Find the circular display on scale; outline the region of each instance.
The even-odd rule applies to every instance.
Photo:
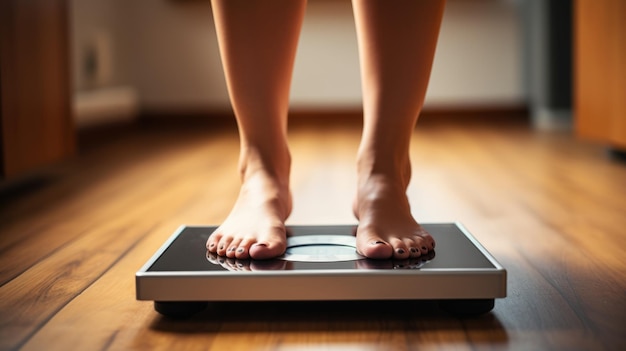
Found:
[[[278,258],[286,261],[309,262],[329,262],[352,261],[366,258],[356,252],[356,237],[347,235],[301,235],[287,238],[287,248],[285,254]]]

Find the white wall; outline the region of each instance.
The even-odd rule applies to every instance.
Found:
[[[314,1],[309,1],[298,48],[291,91],[292,107],[315,108],[321,107],[340,108],[360,106],[361,102],[361,92],[359,72],[356,33],[350,1]]]
[[[171,109],[225,109],[229,106],[227,93],[219,55],[214,26],[209,1],[139,0],[135,0],[124,3],[124,10],[121,14],[127,23],[127,36],[123,39],[128,51],[133,53],[129,59],[131,78],[140,93],[142,106],[152,109],[164,108]]]
[[[426,103],[432,105],[458,105],[462,106],[481,105],[499,105],[522,104],[527,100],[523,76],[523,28],[520,4],[512,0],[448,0],[441,31]]]
[[[222,110],[230,108],[217,48],[209,1],[139,0],[74,0],[74,8],[81,7],[84,14],[74,10],[78,32],[93,31],[93,21],[84,19],[99,14],[108,19],[113,40],[115,69],[113,81],[129,82],[138,92],[142,107],[150,109],[205,109]],[[448,0],[426,103],[431,106],[503,105],[524,103],[526,99],[522,75],[522,31],[519,4],[512,0]],[[346,0],[309,0],[295,68],[292,89],[292,106],[298,108],[354,108],[360,105],[361,100],[356,35],[350,2]],[[80,46],[80,39],[86,33],[79,33],[75,35],[75,44]],[[78,89],[84,86],[79,73],[76,85]],[[90,9],[78,4],[85,1],[94,4]],[[104,6],[105,10],[92,11]]]
[[[512,1],[492,0],[448,0],[445,12],[426,101],[429,106],[451,106],[470,107],[476,105],[522,105],[526,100],[522,74],[522,51],[523,35],[519,5]],[[360,106],[361,100],[357,46],[351,6],[349,1],[311,1],[307,11],[294,73],[292,92],[292,104],[297,107],[345,107]]]

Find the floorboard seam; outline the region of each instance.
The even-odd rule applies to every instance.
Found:
[[[29,333],[25,336],[23,340],[19,342],[15,345],[15,349],[21,349],[35,335],[52,319],[56,316],[59,311],[60,311],[73,301],[75,298],[79,296],[96,282],[131,251],[142,241],[146,238],[148,234],[158,226],[161,222],[157,222],[146,230],[143,235],[140,235],[138,239],[133,242],[127,249],[123,251],[121,255],[110,264],[88,284],[87,284],[71,298],[57,308],[44,319]]]

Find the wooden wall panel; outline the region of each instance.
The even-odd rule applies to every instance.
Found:
[[[66,0],[2,0],[0,4],[0,67],[1,109],[2,175],[6,177],[16,175],[42,165],[50,163],[73,153],[75,146],[75,136],[71,113],[71,101],[68,23],[68,5]]]
[[[575,47],[574,51],[575,65],[575,84],[574,93],[575,97],[576,129],[578,135],[585,138],[601,141],[613,147],[626,149],[626,2],[621,0],[601,0],[595,1],[577,0],[575,8]]]

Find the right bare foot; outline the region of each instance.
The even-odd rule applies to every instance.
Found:
[[[288,176],[289,161],[287,155],[287,161],[281,163],[287,165],[286,170],[272,171],[261,162],[248,162],[243,172],[243,180],[238,198],[232,210],[224,222],[210,236],[206,245],[209,252],[230,258],[245,259],[249,258],[258,259],[268,259],[282,255],[286,249],[286,231],[285,222],[291,211],[292,207]]]

